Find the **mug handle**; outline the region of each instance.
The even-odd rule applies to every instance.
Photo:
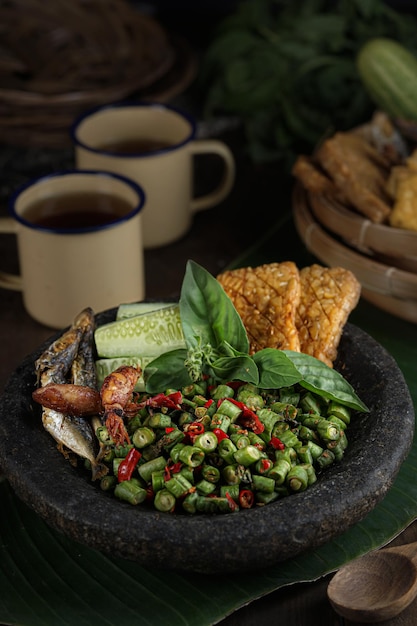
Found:
[[[213,190],[207,194],[192,199],[191,204],[191,210],[195,212],[215,206],[225,199],[230,192],[234,184],[236,167],[234,158],[230,149],[223,142],[213,139],[201,139],[191,142],[190,147],[192,155],[207,153],[216,154],[221,157],[224,163],[224,171],[223,176],[218,186]]]
[[[11,290],[21,291],[23,287],[22,282],[21,276],[5,272],[0,272],[0,287]],[[17,228],[16,222],[11,218],[0,218],[0,233],[16,234]]]

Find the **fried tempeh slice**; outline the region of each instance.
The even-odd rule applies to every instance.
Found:
[[[314,156],[323,168],[357,211],[369,218],[372,222],[379,223],[386,221],[391,211],[391,203],[385,187],[390,165],[387,159],[380,155],[375,148],[359,135],[352,133],[337,132],[333,137],[323,142]]]
[[[233,303],[240,316],[248,334],[251,354],[264,348],[269,347],[299,351],[300,347],[297,329],[295,323],[295,313],[300,300],[300,280],[297,266],[292,262],[284,262],[261,265],[255,268],[249,267],[226,271],[216,277]]]
[[[350,313],[355,307],[359,300],[361,288],[360,284],[352,272],[340,267],[329,268],[314,264],[300,270],[301,292],[301,299],[297,310],[296,321],[300,342],[301,351],[319,359],[331,367],[337,355],[337,351],[344,326]]]
[[[292,169],[292,174],[302,185],[307,191],[313,194],[325,195],[330,198],[334,198],[343,203],[348,203],[346,196],[341,192],[330,177],[323,171],[318,163],[311,157],[300,155],[296,160]]]

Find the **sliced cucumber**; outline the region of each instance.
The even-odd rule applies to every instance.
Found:
[[[135,303],[123,303],[118,306],[116,317],[116,321],[132,317],[157,310],[163,308],[171,306],[171,304],[167,302],[137,302]]]
[[[171,305],[136,316],[114,321],[98,327],[95,332],[95,340],[98,357],[142,356],[146,355],[155,357],[164,352],[185,347],[185,343],[181,323],[178,302]]]
[[[142,357],[128,357],[106,358],[97,360],[95,364],[96,368],[97,380],[98,388],[102,388],[101,387],[105,378],[119,367],[123,365],[128,365],[142,368],[142,373],[147,364],[151,362],[156,357],[152,356],[144,356]],[[145,384],[142,374],[139,378],[135,387],[135,391],[145,391]]]

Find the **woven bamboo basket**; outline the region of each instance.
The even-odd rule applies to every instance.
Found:
[[[331,267],[340,266],[352,271],[360,282],[362,286],[362,297],[378,307],[390,313],[413,323],[417,323],[417,273],[405,270],[393,265],[387,265],[367,254],[347,245],[345,241],[346,232],[343,233],[343,239],[337,237],[317,221],[311,207],[307,193],[300,184],[296,183],[293,193],[293,215],[296,229],[307,248],[313,254],[322,262]]]
[[[43,0],[9,0],[0,4],[0,142],[18,145],[62,146],[69,143],[68,128],[75,117],[86,108],[127,98],[134,94],[152,94],[152,85],[159,85],[176,65],[176,48],[167,32],[155,19],[141,13],[125,0],[55,0],[51,2]],[[188,68],[187,80],[193,77]]]

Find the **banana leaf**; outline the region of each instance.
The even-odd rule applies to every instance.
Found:
[[[368,551],[386,544],[417,518],[417,437],[389,493],[364,520],[324,546],[252,575],[247,573],[224,576],[184,575],[146,569],[133,562],[109,557],[75,542],[54,530],[16,497],[5,478],[0,483],[0,622],[5,625],[18,624],[22,626],[90,626],[99,622],[105,626],[150,626],[162,624],[173,626],[209,626],[217,623],[241,607],[287,585],[316,580],[337,569],[346,562]],[[409,386],[415,409],[417,405],[417,381],[414,375],[417,352],[417,325],[398,319],[362,301],[349,319],[378,340],[395,358]],[[301,245],[293,246],[297,239],[291,219],[286,216],[267,237],[244,256],[235,261],[234,266],[253,265],[292,258],[301,266],[315,261]],[[285,249],[285,241],[292,242],[290,251]]]

